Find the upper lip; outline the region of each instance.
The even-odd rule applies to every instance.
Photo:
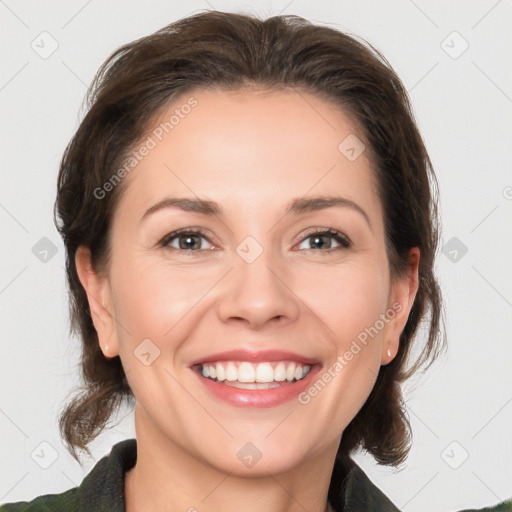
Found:
[[[253,351],[245,349],[238,349],[234,350],[228,351],[213,354],[199,358],[193,361],[190,366],[194,366],[200,364],[222,361],[241,361],[256,362],[275,361],[290,360],[299,362],[306,365],[313,365],[321,363],[318,359],[310,358],[292,352],[280,350],[263,350]]]

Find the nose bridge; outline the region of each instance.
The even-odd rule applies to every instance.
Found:
[[[227,287],[222,297],[219,312],[224,321],[234,318],[243,319],[254,327],[261,326],[270,320],[277,318],[293,320],[299,311],[295,296],[286,284],[286,280],[282,273],[278,255],[271,247],[265,246],[253,237],[248,235],[236,248],[236,252],[233,256],[233,268],[229,275]],[[264,239],[268,242],[269,238]]]

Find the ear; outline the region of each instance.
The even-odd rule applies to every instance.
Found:
[[[111,312],[112,306],[110,284],[108,280],[105,276],[101,276],[92,268],[90,249],[84,246],[79,246],[75,255],[75,263],[79,279],[87,295],[92,320],[98,335],[100,347],[105,357],[110,358],[119,355],[119,350],[114,318]]]
[[[383,365],[389,364],[395,357],[399,349],[399,344],[400,336],[405,327],[417,293],[419,284],[419,269],[420,253],[419,248],[415,247],[409,251],[409,262],[407,270],[403,275],[396,277],[391,284],[390,299],[388,306],[390,311],[394,311],[395,315],[389,323],[386,330],[382,346],[381,363]]]

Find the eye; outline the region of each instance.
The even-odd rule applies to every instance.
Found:
[[[333,229],[320,230],[316,229],[307,233],[301,240],[300,244],[304,243],[306,240],[311,239],[310,246],[307,250],[322,249],[328,249],[319,252],[329,253],[335,250],[348,248],[352,245],[350,239],[345,235]],[[334,239],[340,246],[332,248],[332,239]]]
[[[170,233],[163,238],[159,243],[160,246],[173,250],[191,251],[196,252],[207,249],[201,248],[201,237],[209,242],[205,232],[199,229],[193,230],[189,228],[184,228]],[[173,246],[174,241],[177,241],[177,246]]]
[[[199,252],[209,249],[201,248],[201,238],[210,243],[205,232],[200,229],[183,228],[172,232],[165,236],[158,244],[162,247],[172,250],[192,252]],[[329,253],[336,250],[349,248],[352,244],[349,238],[344,234],[332,229],[326,229],[320,230],[316,228],[302,237],[300,244],[301,246],[306,240],[311,239],[310,246],[307,250],[326,249],[319,251],[314,252]],[[333,239],[338,245],[338,247],[333,247]]]

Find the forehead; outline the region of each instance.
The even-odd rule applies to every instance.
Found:
[[[226,207],[232,206],[235,213],[240,206],[250,204],[255,208],[268,208],[272,205],[288,205],[291,197],[322,194],[327,195],[341,194],[348,199],[365,203],[370,207],[375,203],[377,189],[363,140],[364,136],[351,118],[330,102],[309,93],[292,89],[279,91],[255,90],[224,91],[217,89],[195,89],[174,99],[151,125],[135,151],[141,148],[141,144],[149,148],[126,179],[126,188],[120,203],[140,212],[167,196],[200,196],[212,198]]]

